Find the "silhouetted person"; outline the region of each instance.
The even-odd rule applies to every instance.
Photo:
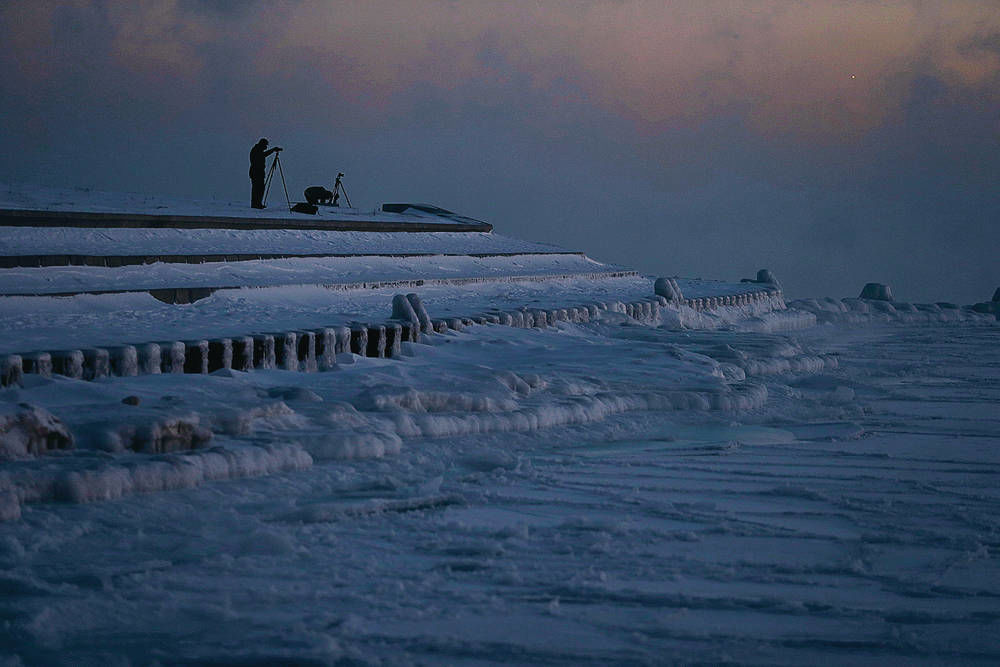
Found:
[[[251,150],[249,155],[250,159],[250,164],[249,175],[252,185],[251,207],[259,209],[265,208],[262,201],[264,195],[265,177],[265,158],[272,153],[281,151],[282,147],[275,147],[268,150],[267,148],[269,141],[265,138],[261,138]]]
[[[335,194],[321,186],[312,186],[305,189],[304,195],[308,203],[313,205],[320,204],[330,204]]]

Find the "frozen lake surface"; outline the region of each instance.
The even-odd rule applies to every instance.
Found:
[[[18,519],[0,523],[0,654],[14,664],[115,664],[131,662],[462,664],[583,664],[684,662],[794,664],[995,664],[1000,658],[1000,489],[1000,329],[995,324],[825,325],[785,334],[652,328],[609,316],[601,322],[536,331],[487,326],[428,339],[400,360],[358,359],[334,372],[310,374],[270,371],[199,376],[149,376],[88,383],[57,379],[3,392],[3,399],[44,405],[82,435],[74,454],[6,464],[0,488],[43,494],[46,479],[59,481],[64,498],[90,503],[23,502]],[[215,434],[209,449],[155,455],[116,452],[93,426],[128,422],[130,410],[193,413]],[[119,402],[130,393],[143,399],[138,409]]]

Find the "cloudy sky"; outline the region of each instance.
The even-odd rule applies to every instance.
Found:
[[[855,296],[865,281],[889,282],[900,299],[971,301],[988,299],[1000,282],[1000,2],[955,0],[898,2],[850,1],[496,1],[225,2],[208,0],[125,2],[31,0],[0,5],[0,134],[5,152],[0,182],[166,193],[185,197],[248,200],[247,151],[261,135],[286,148],[282,159],[291,190],[329,182],[342,170],[354,205],[369,209],[384,201],[428,201],[494,223],[498,232],[567,246],[653,274],[737,279],[769,266],[792,295]]]

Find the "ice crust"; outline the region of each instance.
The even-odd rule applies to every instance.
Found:
[[[54,378],[3,392],[3,399],[32,399],[79,428],[78,406],[105,423],[133,413],[197,414],[215,435],[207,448],[163,454],[99,451],[82,441],[73,452],[8,462],[0,478],[0,570],[8,646],[22,663],[142,661],[156,655],[196,663],[409,662],[658,663],[666,654],[685,662],[776,663],[958,661],[969,655],[992,663],[1000,652],[995,635],[982,631],[998,592],[990,544],[995,516],[997,324],[988,320],[839,323],[771,334],[742,326],[734,309],[723,326],[668,328],[610,309],[587,322],[560,321],[544,330],[479,325],[428,337],[397,360],[362,358],[329,373],[270,371],[199,376],[138,376],[86,382]],[[684,395],[696,402],[677,411],[672,399]],[[122,394],[140,396],[139,406],[121,405]],[[762,320],[806,311],[760,313]]]
[[[752,344],[756,351],[734,356],[732,350],[706,349],[693,354],[671,347],[660,365],[661,381],[644,381],[633,387],[614,387],[593,378],[558,375],[548,378],[528,366],[516,371],[510,366],[514,349],[522,366],[529,358],[576,367],[589,353],[635,355],[631,347],[660,322],[651,309],[635,309],[630,317],[621,304],[613,304],[590,320],[588,309],[570,309],[546,330],[519,330],[498,325],[427,337],[422,344],[407,343],[396,361],[356,357],[353,364],[337,365],[335,372],[302,374],[294,371],[225,372],[196,379],[190,375],[117,376],[104,383],[35,378],[23,389],[7,389],[8,400],[42,397],[75,435],[84,471],[72,470],[78,459],[66,459],[67,474],[42,475],[30,468],[2,479],[0,489],[17,489],[16,498],[35,500],[94,500],[134,492],[190,486],[208,479],[253,475],[306,466],[311,461],[378,459],[399,454],[406,440],[504,433],[531,433],[560,426],[589,424],[634,411],[744,411],[762,408],[768,396],[765,388],[746,379],[751,376],[788,372],[815,372],[829,361],[792,348],[770,348]],[[684,307],[675,311],[685,329],[731,327],[742,319],[752,328],[770,316],[759,306],[752,308],[723,307],[710,314]],[[262,437],[268,442],[295,443],[292,454],[282,448],[250,458],[242,445],[235,449],[240,464],[221,468],[217,458],[198,458],[207,447],[223,457],[233,439],[258,443]],[[81,399],[103,406],[81,414],[66,410]],[[150,454],[171,455],[170,465],[140,464]],[[120,394],[135,395],[138,406],[122,406]],[[268,386],[278,377],[295,380],[291,385]],[[94,457],[99,451],[113,457],[104,466]],[[184,398],[193,385],[198,387],[198,398]],[[54,464],[46,461],[37,467],[48,471]],[[428,372],[414,375],[415,364]]]
[[[315,285],[325,286],[329,289],[352,289],[376,287],[383,284],[439,281],[449,283],[501,281],[506,282],[536,278],[623,273],[622,267],[602,264],[580,255],[551,253],[542,255],[441,257],[432,255],[415,257],[363,256],[316,258],[294,258],[189,264],[161,263],[117,267],[81,266],[56,266],[40,268],[8,268],[0,271],[0,295],[30,295],[92,293],[187,288],[234,288]]]
[[[788,302],[788,308],[811,313],[820,323],[857,325],[868,324],[903,323],[908,324],[951,322],[970,322],[987,323],[996,320],[996,314],[985,312],[978,312],[971,307],[947,303],[915,304],[866,299],[834,299],[829,297],[820,299],[801,299]]]

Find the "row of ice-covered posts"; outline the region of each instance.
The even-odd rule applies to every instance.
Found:
[[[135,344],[10,354],[0,357],[0,386],[20,385],[25,373],[48,377],[54,374],[76,379],[93,380],[110,376],[134,376],[142,374],[181,373],[205,374],[224,369],[247,371],[258,369],[278,369],[309,372],[331,370],[337,366],[338,357],[350,353],[367,357],[388,358],[400,356],[402,342],[419,342],[420,336],[462,330],[465,326],[491,324],[523,328],[543,328],[559,321],[587,322],[598,317],[600,310],[618,312],[642,322],[656,322],[663,307],[684,305],[698,311],[711,310],[724,306],[746,306],[765,299],[781,298],[780,290],[770,285],[744,293],[700,298],[684,298],[675,280],[662,278],[656,281],[655,296],[631,302],[614,301],[551,309],[525,307],[509,310],[492,310],[475,316],[431,319],[418,294],[395,295],[392,304],[392,318],[381,324],[353,322],[346,325],[218,338],[151,342]]]

